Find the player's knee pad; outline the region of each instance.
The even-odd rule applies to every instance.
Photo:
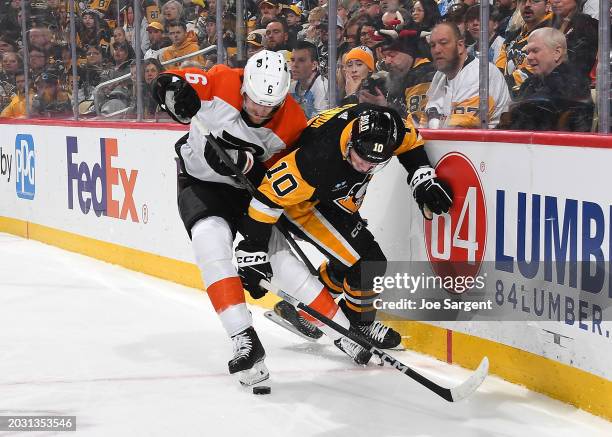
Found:
[[[199,220],[191,229],[192,239],[192,245],[197,265],[200,269],[205,286],[208,286],[222,279],[230,277],[237,277],[237,272],[232,262],[233,256],[233,235],[229,225],[225,220],[219,217],[209,217]]]
[[[318,276],[320,281],[326,286],[329,291],[334,297],[338,297],[343,291],[343,282],[344,276],[346,269],[340,269],[332,262],[328,261],[324,261],[318,268]]]
[[[308,304],[316,298],[322,287],[317,278],[311,275],[307,267],[299,260],[295,257],[289,248],[270,253],[270,262],[273,273],[272,281],[274,285],[303,302]]]

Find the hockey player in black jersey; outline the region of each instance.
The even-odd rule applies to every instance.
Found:
[[[432,214],[447,213],[452,204],[452,194],[446,184],[437,177],[424,149],[424,142],[410,120],[404,122],[394,110],[370,104],[359,104],[340,107],[325,112],[310,120],[298,141],[299,148],[278,161],[267,173],[249,207],[249,213],[244,222],[245,238],[236,249],[242,256],[266,253],[273,224],[280,219],[295,234],[315,245],[329,260],[319,267],[319,278],[336,297],[343,296],[339,303],[353,326],[369,337],[377,348],[391,348],[400,344],[400,334],[375,319],[373,280],[375,276],[384,274],[386,258],[358,211],[363,201],[369,183],[376,171],[384,167],[394,155],[406,169],[415,200],[426,218],[431,220]],[[261,262],[238,268],[246,288],[268,278],[274,273],[269,263]],[[298,318],[286,302],[275,310],[302,332],[306,333],[306,322],[315,320],[302,312]],[[375,261],[377,267],[362,275],[364,262]]]

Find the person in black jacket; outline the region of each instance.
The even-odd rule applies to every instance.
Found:
[[[588,77],[577,71],[568,61],[565,36],[558,30],[553,28],[541,28],[533,31],[528,38],[528,43],[525,49],[527,53],[527,62],[533,70],[534,74],[523,83],[519,91],[517,103],[510,110],[512,121],[504,128],[534,130],[590,131],[593,117],[593,103],[591,97]]]

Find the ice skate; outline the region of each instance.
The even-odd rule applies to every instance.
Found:
[[[228,362],[229,374],[238,373],[239,382],[243,385],[248,386],[256,384],[269,378],[269,372],[264,362],[265,356],[265,351],[253,327],[250,327],[245,330],[233,336],[232,337],[234,352],[234,357]]]

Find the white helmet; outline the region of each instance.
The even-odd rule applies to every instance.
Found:
[[[260,105],[272,107],[280,105],[285,99],[290,87],[290,75],[288,67],[284,57],[281,53],[274,52],[266,50],[262,50],[251,57],[248,61],[244,69],[244,77],[241,92],[246,93],[251,100]]]

